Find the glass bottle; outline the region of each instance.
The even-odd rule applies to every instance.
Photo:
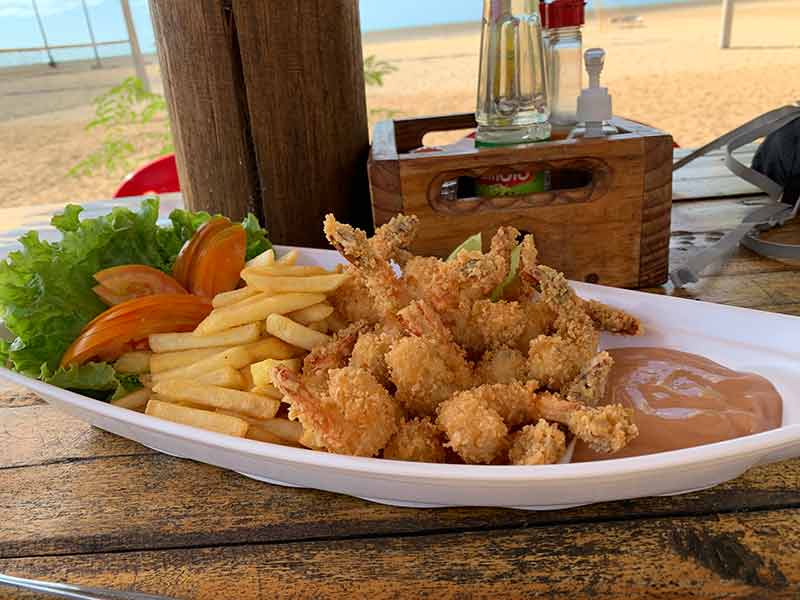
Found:
[[[540,4],[540,9],[547,38],[546,53],[548,68],[548,91],[551,109],[551,121],[554,125],[571,126],[577,124],[577,99],[582,89],[582,38],[581,27],[585,21],[584,12],[584,0],[554,0],[553,2]]]
[[[484,0],[480,64],[476,116],[478,127],[475,144],[482,146],[521,144],[545,140],[550,136],[550,109],[547,93],[545,64],[539,15],[538,0]]]

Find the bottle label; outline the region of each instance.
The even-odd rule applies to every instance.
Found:
[[[510,196],[526,195],[547,190],[547,178],[545,173],[516,172],[516,173],[499,174],[487,177],[481,177],[476,180],[476,189],[478,196],[487,197]]]

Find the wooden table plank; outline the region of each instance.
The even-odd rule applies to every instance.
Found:
[[[4,449],[0,455],[0,468],[19,467],[70,461],[77,459],[150,454],[154,451],[127,439],[104,432],[74,417],[65,414],[46,403],[9,408],[0,408],[0,448]]]
[[[697,159],[677,171],[673,172],[673,200],[678,201],[707,198],[714,198],[758,194],[762,193],[756,187],[734,175],[724,164],[725,158],[723,150],[718,150]],[[759,144],[752,143],[734,152],[734,156],[742,163],[749,166]],[[675,149],[674,154],[674,160],[679,160],[690,153],[693,149]]]
[[[472,532],[280,544],[234,546],[0,560],[0,571],[18,576],[45,578],[165,594],[179,598],[204,598],[271,599],[276,596],[321,598],[369,597],[375,600],[412,595],[417,598],[512,597],[550,597],[623,599],[638,598],[797,598],[800,593],[800,538],[795,534],[800,526],[799,509],[703,517],[616,521],[600,527],[593,523]]]
[[[247,543],[418,533],[435,531],[522,527],[543,524],[604,521],[623,515],[632,518],[800,507],[800,459],[759,467],[730,482],[705,491],[678,496],[646,498],[587,506],[569,510],[537,512],[471,508],[423,510],[394,508],[330,493],[267,485],[215,467],[158,454],[87,458],[27,467],[0,469],[0,509],[5,523],[0,541],[0,557],[11,557]]]

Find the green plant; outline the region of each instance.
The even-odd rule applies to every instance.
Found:
[[[104,169],[109,173],[129,171],[132,165],[130,158],[141,155],[142,149],[137,147],[136,142],[148,141],[147,146],[151,147],[154,140],[158,145],[158,151],[145,156],[151,158],[173,152],[174,148],[169,124],[165,99],[161,95],[146,91],[138,78],[130,77],[93,100],[96,116],[85,126],[87,131],[98,129],[105,131],[105,136],[101,145],[69,170],[68,175],[77,177],[94,175],[98,170]],[[364,78],[367,86],[382,86],[385,76],[397,70],[395,66],[370,54],[364,61]],[[371,114],[395,115],[395,111],[378,108],[370,110]],[[159,124],[154,130],[141,132],[141,126],[150,123]]]
[[[383,77],[397,70],[397,68],[389,62],[377,59],[376,55],[371,55],[364,59],[364,75],[366,86],[374,86],[383,87]]]
[[[101,146],[70,169],[69,176],[86,176],[94,174],[98,169],[104,169],[109,172],[127,171],[131,166],[129,158],[141,152],[132,141],[131,133],[135,133],[140,143],[143,138],[148,141],[148,147],[152,147],[152,142],[156,142],[158,150],[147,157],[151,158],[172,152],[173,148],[172,138],[166,113],[166,103],[163,96],[147,91],[138,78],[130,77],[93,100],[95,108],[95,116],[86,126],[86,131],[98,129],[106,132]],[[154,130],[142,132],[141,126],[153,122],[159,124]]]

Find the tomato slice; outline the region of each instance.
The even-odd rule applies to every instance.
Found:
[[[240,275],[245,265],[247,239],[245,229],[239,224],[234,224],[218,232],[206,242],[195,258],[190,277],[192,293],[202,297],[211,298],[222,292],[230,291],[236,288],[240,280]]]
[[[183,294],[159,294],[133,299],[111,307],[96,318],[86,326],[61,359],[61,366],[79,365],[92,360],[113,361],[126,351],[136,347],[152,333],[179,332],[191,331],[213,310],[209,300],[192,295]]]
[[[173,277],[186,289],[191,289],[190,280],[191,269],[196,256],[208,239],[214,236],[214,234],[231,225],[231,221],[224,217],[218,216],[212,218],[196,230],[191,239],[186,242],[180,252],[176,260],[173,270]]]
[[[108,305],[112,306],[139,297],[158,294],[187,294],[186,290],[172,277],[154,268],[143,265],[124,265],[98,271],[94,276],[100,285],[93,287],[94,292]]]

